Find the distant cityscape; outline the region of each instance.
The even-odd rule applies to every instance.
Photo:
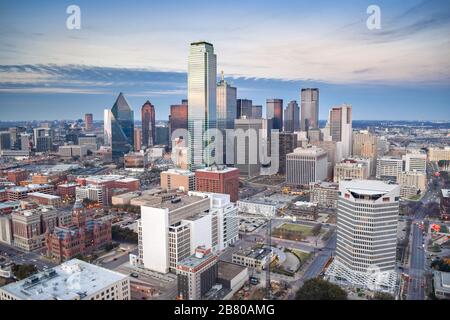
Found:
[[[124,93],[119,93],[101,119],[95,119],[92,113],[81,114],[78,120],[18,121],[0,121],[0,300],[275,300],[330,299],[328,290],[336,290],[336,299],[363,300],[409,300],[450,299],[450,121],[353,121],[354,105],[337,101],[332,107],[320,104],[321,88],[298,88],[298,100],[286,101],[278,97],[267,97],[265,109],[248,98],[238,98],[239,87],[233,86],[217,68],[217,59],[213,44],[200,40],[189,45],[187,91],[186,98],[171,105],[169,119],[159,119],[157,105],[144,98],[138,109],[132,107]],[[329,108],[327,120],[319,120],[319,108]],[[138,111],[142,121],[135,120]]]

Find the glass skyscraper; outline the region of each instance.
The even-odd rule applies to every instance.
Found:
[[[281,99],[267,99],[266,102],[266,107],[267,119],[272,119],[272,129],[282,131],[283,127],[283,100]]]
[[[133,111],[122,93],[120,93],[111,110],[106,109],[104,113],[104,143],[112,148],[112,156],[114,161],[118,160],[131,150],[133,150],[134,142],[134,115]]]
[[[315,88],[306,88],[301,90],[301,131],[309,131],[309,129],[318,128],[319,106],[319,89]]]
[[[191,168],[196,168],[201,167],[205,164],[209,165],[209,155],[204,156],[205,148],[209,142],[209,138],[203,134],[207,129],[216,127],[216,78],[217,74],[216,69],[216,56],[214,53],[213,45],[207,42],[195,42],[190,45],[188,68],[188,128],[190,135],[189,147],[190,145],[189,161]]]
[[[292,132],[299,131],[300,124],[299,115],[300,117],[300,112],[299,107],[296,101],[295,100],[290,102],[289,103],[284,112],[284,131],[287,132]]]
[[[235,120],[237,116],[237,89],[229,85],[222,75],[222,79],[217,85],[217,110],[216,114],[217,118],[217,127],[221,132],[223,136],[222,143],[223,156],[223,160],[221,164],[226,162],[225,154],[226,152],[226,129],[234,129]]]

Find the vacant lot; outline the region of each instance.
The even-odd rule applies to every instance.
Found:
[[[312,227],[307,226],[298,224],[285,223],[278,228],[277,229],[283,230],[291,232],[295,232],[300,233],[304,236],[306,237],[311,235],[311,233]]]

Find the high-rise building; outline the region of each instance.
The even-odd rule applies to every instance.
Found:
[[[217,193],[226,194],[230,195],[231,202],[235,202],[238,200],[239,186],[239,169],[216,165],[204,169],[200,169],[196,170],[195,175],[196,191]]]
[[[311,194],[310,192],[311,198],[311,202],[318,204],[319,207],[326,208],[331,208],[336,209],[337,207],[339,192],[339,184],[326,182],[321,182],[317,183],[311,183],[310,186]]]
[[[398,177],[400,173],[404,171],[403,169],[404,163],[402,159],[393,157],[389,157],[385,156],[386,157],[381,157],[377,159],[376,172],[376,178],[382,180],[388,180],[393,182],[397,182]]]
[[[297,134],[288,132],[279,132],[278,134],[279,142],[278,140],[279,150],[278,156],[279,162],[279,167],[278,174],[284,175],[286,172],[286,155],[292,153],[297,147]]]
[[[405,164],[405,171],[409,172],[410,171],[414,171],[426,174],[427,164],[427,155],[428,154],[417,151],[409,153],[408,153],[402,157]]]
[[[318,119],[319,121],[319,89],[315,88],[306,88],[301,90],[301,131],[308,131],[313,128],[318,128],[319,126]]]
[[[401,197],[409,198],[416,196],[421,192],[422,192],[426,189],[427,179],[426,173],[413,171],[406,171],[408,172],[403,172],[398,175],[397,183],[400,185],[400,193]]]
[[[290,185],[308,185],[313,182],[324,181],[327,177],[327,153],[325,150],[315,147],[311,147],[309,148],[297,148],[291,153],[286,155],[286,183]]]
[[[281,99],[267,99],[266,102],[266,109],[267,119],[272,119],[272,127],[271,129],[282,131],[283,129],[283,100]]]
[[[188,129],[188,107],[187,100],[182,100],[185,102],[184,103],[176,105],[171,105],[170,110],[169,122],[170,130],[170,137],[171,135],[170,142],[173,143],[172,139],[181,137],[179,135],[179,133],[177,137],[172,137],[173,133],[178,129],[183,129],[187,131]],[[186,142],[187,138],[188,137],[183,137]]]
[[[341,158],[340,161],[342,158],[349,157],[352,153],[352,106],[344,104],[345,105],[334,107],[329,111],[329,117],[327,126],[329,129],[329,134],[333,142],[341,142],[341,149],[339,153]]]
[[[134,115],[133,111],[122,93],[120,93],[111,110],[106,109],[104,113],[104,133],[105,145],[112,147],[112,156],[114,161],[117,161],[130,151],[133,150],[134,142]]]
[[[239,169],[241,175],[251,177],[260,175],[261,163],[259,154],[262,146],[262,142],[265,137],[262,137],[260,132],[263,128],[263,119],[252,119],[242,118],[235,120],[235,125],[236,135],[240,135],[241,139],[236,139],[237,141],[234,145],[234,167]],[[230,163],[229,158],[226,163]]]
[[[164,145],[168,146],[170,141],[169,127],[166,125],[157,125],[156,127],[155,144],[158,145]]]
[[[20,135],[20,140],[21,150],[24,151],[29,151],[32,149],[33,143],[31,137],[31,135],[25,133]]]
[[[237,115],[236,119],[247,118],[247,119],[251,119],[253,114],[252,113],[252,108],[253,104],[252,100],[246,99],[237,99]]]
[[[188,127],[190,135],[190,162],[191,168],[202,167],[205,163],[208,165],[210,161],[208,153],[204,158],[205,149],[209,139],[206,133],[209,128],[216,128],[216,79],[217,75],[216,68],[216,56],[214,53],[213,45],[204,41],[191,43],[190,48],[188,68]]]
[[[220,162],[219,158],[219,164],[223,164],[226,163],[226,129],[234,129],[234,121],[237,116],[237,89],[229,85],[224,79],[222,73],[222,79],[217,85],[217,129],[222,133],[222,141],[218,142],[222,144],[223,157]]]
[[[44,152],[51,151],[53,143],[53,130],[49,128],[35,128],[34,131],[34,145],[37,152]]]
[[[9,131],[3,131],[5,132],[0,132],[0,150],[10,150],[11,148],[11,136]]]
[[[284,112],[284,131],[288,132],[292,132],[299,131],[300,127],[300,122],[299,118],[300,114],[300,110],[298,105],[296,101],[295,100],[290,102],[289,103]]]
[[[93,114],[91,113],[86,113],[85,116],[85,131],[92,131],[93,129]]]
[[[261,119],[262,117],[262,106],[260,105],[252,105],[252,107],[251,118],[256,119]]]
[[[142,146],[145,146],[142,142],[143,133],[141,128],[134,128],[134,150],[138,152],[139,151],[140,151]]]
[[[21,134],[26,133],[26,128],[24,127],[11,127],[13,128],[9,128],[10,137],[10,141],[11,149],[16,150],[21,150]]]
[[[344,180],[365,180],[369,178],[370,174],[370,165],[366,162],[362,161],[358,161],[354,159],[345,159],[336,164],[334,170],[334,182],[337,183]]]
[[[195,173],[188,170],[172,169],[167,170],[160,173],[161,188],[166,191],[175,190],[181,190],[185,192],[190,191],[195,191]]]
[[[382,290],[393,291],[396,283],[396,257],[397,229],[399,210],[399,186],[394,184],[388,184],[381,181],[370,180],[354,180],[350,181],[341,181],[339,189],[340,193],[338,204],[337,237],[337,246],[335,258],[327,271],[327,275],[333,281],[344,281],[352,285],[360,286],[374,290]]]
[[[142,145],[146,148],[155,145],[155,133],[156,129],[155,118],[155,108],[148,100],[144,104],[141,109],[142,131]]]

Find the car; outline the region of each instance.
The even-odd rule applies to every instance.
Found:
[[[140,276],[138,274],[133,272],[133,273],[130,274],[130,276],[134,278],[138,278]]]

